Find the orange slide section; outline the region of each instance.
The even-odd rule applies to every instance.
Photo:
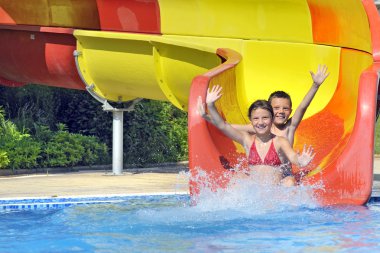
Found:
[[[368,58],[367,54],[348,48],[341,48],[336,89],[330,100],[322,110],[312,115],[303,121],[296,132],[295,141],[295,149],[300,150],[304,143],[311,144],[315,149],[317,153],[312,165],[313,169],[309,174],[301,179],[300,183],[306,185],[321,185],[315,188],[313,194],[321,205],[348,204],[362,205],[368,201],[371,195],[373,176],[374,128],[376,121],[376,112],[379,108],[378,99],[378,85],[380,66],[379,59],[379,27],[379,18],[375,6],[367,1],[362,1],[368,16],[371,28],[373,51],[373,59]],[[200,95],[204,102],[207,88],[219,83],[224,89],[222,98],[216,104],[219,111],[225,119],[229,122],[229,114],[244,114],[244,111],[239,112],[227,106],[231,104],[238,104],[238,96],[236,91],[237,67],[242,60],[240,54],[228,49],[218,49],[217,54],[225,60],[223,64],[198,77],[193,79],[189,100],[189,158],[191,175],[190,188],[191,194],[197,195],[203,186],[211,186],[213,190],[226,187],[234,173],[232,169],[246,166],[243,152],[229,139],[218,130],[199,116],[196,110],[197,99]]]

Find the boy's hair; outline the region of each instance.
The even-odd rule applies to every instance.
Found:
[[[292,107],[292,102],[291,98],[289,94],[283,91],[276,91],[272,93],[271,93],[268,99],[268,102],[271,104],[272,99],[275,98],[281,98],[288,99],[290,103],[290,107]]]
[[[258,108],[263,109],[269,111],[273,119],[274,115],[273,109],[272,107],[268,101],[264,100],[256,100],[256,101],[252,103],[248,110],[248,116],[249,120],[251,118],[251,114],[253,110],[260,109]]]

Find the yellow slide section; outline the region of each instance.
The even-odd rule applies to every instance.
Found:
[[[169,101],[182,110],[186,110],[191,81],[193,77],[203,73],[215,66],[220,65],[220,60],[215,54],[215,49],[201,45],[164,38],[162,36],[92,31],[76,30],[74,34],[78,41],[77,50],[79,54],[78,60],[81,72],[87,85],[93,85],[95,93],[106,100],[120,102],[127,101],[138,97],[159,100]]]

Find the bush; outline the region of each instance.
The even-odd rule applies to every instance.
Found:
[[[16,126],[11,122],[4,119],[3,111],[0,109],[0,144],[2,148],[0,151],[0,168],[9,168],[13,170],[22,169],[28,169],[38,167],[64,167],[80,165],[87,165],[108,163],[110,159],[106,145],[100,142],[98,138],[91,136],[85,136],[78,134],[73,134],[68,132],[66,126],[62,124],[57,125],[58,131],[54,132],[46,126],[35,125],[35,135],[33,136],[18,131]]]
[[[79,134],[68,133],[66,126],[62,124],[57,124],[58,132],[53,132],[46,127],[38,127],[35,136],[44,142],[44,148],[42,150],[40,162],[43,167],[61,167],[81,165],[91,165],[97,163],[101,164],[110,160],[107,151],[107,146],[99,142],[99,140],[95,137],[84,136]]]
[[[9,163],[10,162],[8,158],[7,153],[6,151],[0,150],[0,169],[2,169],[6,168],[6,167]]]
[[[33,140],[30,135],[24,132],[18,131],[16,125],[9,121],[5,120],[4,115],[3,109],[0,109],[0,145],[2,149],[0,157],[0,168],[10,168],[13,170],[21,168],[32,168],[37,166],[37,159],[39,156],[41,146],[38,142]]]
[[[41,144],[33,139],[28,135],[20,139],[15,139],[6,143],[4,147],[6,151],[9,158],[9,163],[7,167],[13,170],[20,169],[29,169],[34,168],[38,166],[37,160],[41,151]]]
[[[108,149],[106,144],[100,142],[100,141],[97,137],[93,136],[85,136],[78,134],[74,134],[75,138],[77,138],[81,144],[84,149],[84,153],[83,151],[81,162],[80,160],[79,165],[88,165],[103,164],[110,163],[111,161]]]

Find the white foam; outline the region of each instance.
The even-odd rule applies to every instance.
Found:
[[[290,208],[296,208],[304,206],[313,208],[317,206],[317,202],[313,194],[313,189],[317,186],[305,186],[301,185],[297,186],[289,187],[278,185],[273,185],[255,181],[254,178],[248,176],[231,179],[227,187],[214,190],[212,189],[212,185],[205,172],[200,170],[196,178],[191,178],[199,183],[200,187],[200,191],[199,195],[193,197],[193,202],[196,203],[195,208],[201,211],[211,211],[234,210],[240,212],[246,212],[259,214],[264,212],[284,210]]]

